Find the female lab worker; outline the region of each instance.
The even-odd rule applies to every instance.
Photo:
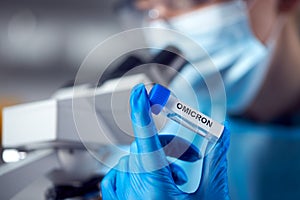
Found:
[[[230,72],[242,68],[249,69],[244,72],[233,83],[229,81],[226,91],[228,96],[228,109],[234,113],[251,117],[260,120],[271,120],[289,111],[296,104],[300,91],[299,75],[300,71],[299,67],[300,57],[296,55],[300,50],[299,38],[297,36],[297,30],[294,18],[297,0],[268,0],[264,1],[254,0],[247,2],[247,10],[236,10],[244,13],[241,23],[237,23],[236,28],[243,28],[240,32],[244,37],[232,39],[228,42],[224,36],[223,48],[227,48],[226,44],[247,46],[249,49],[242,49],[235,57],[229,54],[224,55],[233,58],[225,64],[231,66],[216,66]],[[177,186],[187,181],[185,175],[179,168],[168,165],[165,155],[170,153],[163,151],[149,112],[149,103],[147,93],[143,86],[138,86],[133,90],[131,98],[132,120],[136,141],[132,146],[130,156],[121,159],[118,165],[108,173],[102,183],[103,199],[228,199],[226,151],[227,153],[229,136],[227,129],[212,152],[204,158],[203,171],[200,184],[197,190],[190,194],[182,192]],[[224,12],[234,11],[237,5],[231,5],[232,1],[219,0],[211,1],[188,1],[190,6],[184,6],[184,9],[178,9],[176,1],[160,1],[142,0],[137,4],[140,9],[155,9],[159,11],[159,20],[168,20],[168,24],[172,24],[172,28],[180,27],[180,31],[188,35],[192,30],[190,25],[185,26],[182,22],[186,22],[186,17],[190,16],[194,30],[198,27],[203,13],[211,13],[212,9],[222,10]],[[199,42],[211,55],[212,61],[217,63],[222,53],[212,48],[210,44],[206,45],[200,36],[194,39]],[[276,86],[287,94],[283,95],[281,90],[280,95],[273,99],[271,108],[269,98],[274,97],[277,90],[272,89],[273,81],[286,76],[284,81]],[[183,156],[185,161],[193,160],[196,154],[192,145],[190,153]],[[251,89],[251,79],[257,76],[261,77],[256,86]],[[227,26],[219,26],[216,30],[226,31],[230,34],[231,29],[221,29]],[[264,75],[258,76],[257,67],[261,67]],[[247,96],[251,101],[244,101],[243,95]],[[234,86],[242,86],[242,90],[238,91]],[[247,59],[246,53],[254,56]],[[252,91],[250,95],[246,94],[248,90]],[[249,23],[243,23],[246,18]],[[163,24],[159,21],[159,27]],[[265,63],[261,66],[257,63]],[[189,52],[184,52],[188,56]],[[234,90],[237,94],[232,93]]]
[[[299,29],[296,18],[299,0],[267,0],[263,1],[255,0],[216,0],[170,1],[140,0],[136,5],[141,9],[151,10],[150,15],[157,18],[147,24],[151,27],[173,29],[187,36],[204,48],[210,56],[212,61],[220,71],[226,88],[228,113],[235,115],[240,115],[260,121],[272,121],[285,114],[290,114],[300,108],[300,81],[299,77],[300,71],[300,44]],[[146,33],[146,38],[150,44],[163,47],[169,44],[178,46],[189,61],[195,63],[199,62],[197,52],[179,40],[173,41],[168,38],[161,38]],[[195,74],[192,68],[186,67],[182,73],[197,92],[200,78],[190,74]],[[177,79],[172,86],[173,91],[179,90],[180,84],[176,85]],[[182,94],[183,98],[188,95]]]

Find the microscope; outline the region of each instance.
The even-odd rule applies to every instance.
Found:
[[[76,85],[72,82],[59,90],[49,99],[5,108],[3,114],[3,156],[9,152],[13,152],[20,157],[18,162],[6,163],[0,167],[0,182],[3,183],[0,188],[1,199],[9,199],[39,177],[46,176],[54,185],[45,192],[45,199],[50,200],[73,199],[99,199],[99,183],[109,168],[115,165],[122,156],[126,155],[127,150],[115,152],[116,146],[126,150],[134,138],[132,134],[128,103],[131,89],[137,84],[142,83],[146,84],[157,83],[167,86],[177,74],[187,63],[178,49],[172,46],[168,46],[149,59],[143,59],[136,55],[128,55],[123,61],[113,68],[105,71],[96,86],[89,84]],[[157,126],[163,126],[162,121],[157,117],[156,122]],[[78,106],[74,110],[74,102],[78,102]],[[73,119],[77,114],[77,122]],[[139,70],[140,65],[146,65]],[[77,126],[78,120],[81,126]],[[77,90],[76,94],[72,91]]]

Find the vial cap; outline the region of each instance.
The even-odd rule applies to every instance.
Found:
[[[168,89],[164,87],[159,84],[155,84],[151,90],[149,96],[150,103],[151,107],[151,110],[154,114],[158,115],[166,104],[168,100],[171,93]]]

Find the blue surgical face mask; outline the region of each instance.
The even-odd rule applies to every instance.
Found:
[[[257,94],[264,80],[269,64],[273,50],[273,45],[263,45],[253,34],[250,28],[246,4],[241,1],[229,1],[231,2],[222,3],[211,6],[176,17],[169,20],[156,20],[149,22],[148,26],[151,27],[169,29],[175,30],[190,38],[202,47],[208,54],[210,58],[221,74],[224,82],[227,98],[227,109],[230,113],[239,114],[243,113],[253,100]],[[145,32],[145,36],[148,43],[157,46],[164,47],[171,44],[177,46],[183,53],[190,62],[205,63],[204,60],[209,58],[198,54],[199,52],[179,39],[169,38],[159,38],[157,35]],[[190,83],[197,94],[199,86],[198,84],[201,77],[193,75],[198,73],[193,73],[194,68],[186,66],[181,73]],[[171,85],[175,92],[178,90],[177,94],[183,98],[187,97],[181,87],[180,81],[175,79]]]

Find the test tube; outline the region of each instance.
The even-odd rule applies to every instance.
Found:
[[[151,107],[151,111],[156,115],[163,114],[172,120],[180,124],[190,130],[196,133],[205,138],[210,145],[208,146],[213,147],[221,136],[224,130],[224,126],[216,121],[181,101],[172,94],[170,90],[156,83],[151,90],[149,96]]]

